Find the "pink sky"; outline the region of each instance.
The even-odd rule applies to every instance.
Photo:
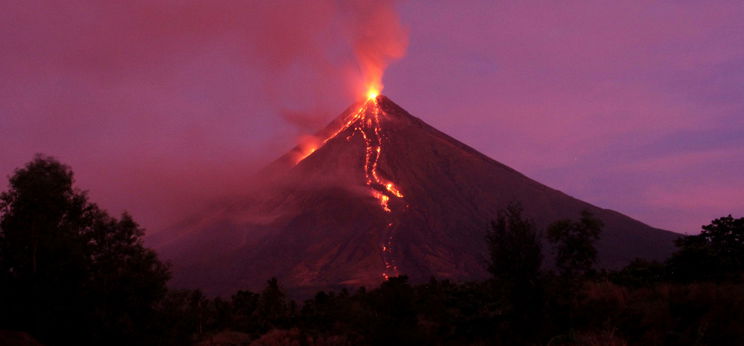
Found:
[[[489,1],[410,1],[398,3],[400,18],[408,33],[407,55],[391,65],[384,77],[385,94],[416,116],[469,145],[543,183],[594,204],[617,210],[657,227],[690,233],[719,215],[744,216],[744,23],[744,4],[738,1],[626,1],[501,2]],[[118,5],[93,0],[49,1],[3,1],[0,10],[0,171],[5,176],[40,152],[52,155],[73,166],[79,186],[89,191],[93,199],[113,212],[129,209],[147,228],[157,229],[199,209],[205,202],[246,187],[251,172],[291,147],[298,137],[321,126],[354,101],[349,82],[358,77],[348,28],[361,19],[333,1],[277,1],[271,2],[166,0],[128,1]]]

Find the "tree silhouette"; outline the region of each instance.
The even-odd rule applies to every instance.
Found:
[[[664,264],[656,261],[651,261],[640,258],[636,258],[620,270],[609,272],[609,279],[613,282],[620,285],[631,287],[649,287],[665,279],[665,272],[666,268]]]
[[[488,271],[491,273],[493,286],[496,293],[501,299],[508,317],[512,322],[513,337],[504,341],[508,343],[525,343],[535,337],[535,333],[530,333],[529,328],[542,316],[543,302],[543,290],[541,278],[542,250],[536,228],[532,222],[522,216],[522,208],[516,204],[512,204],[499,214],[486,238],[489,251]]]
[[[581,219],[577,222],[568,219],[555,222],[548,227],[548,240],[555,244],[557,248],[556,265],[561,275],[567,278],[574,278],[584,276],[593,272],[593,267],[597,259],[597,251],[594,244],[599,238],[603,225],[602,221],[594,217],[591,212],[584,210],[581,214]]]
[[[257,306],[254,313],[264,331],[268,330],[275,327],[280,327],[285,325],[289,316],[290,309],[286,295],[279,285],[277,278],[271,278],[258,298]]]
[[[522,217],[522,208],[514,203],[500,213],[496,221],[492,223],[492,227],[486,237],[489,253],[488,270],[500,287],[515,286],[506,290],[521,290],[535,285],[539,275],[542,263],[542,251],[536,229],[532,222]]]
[[[141,239],[144,232],[126,213],[119,219],[115,219],[89,201],[85,193],[75,189],[73,174],[70,169],[53,158],[38,155],[10,178],[10,189],[0,195],[0,270],[2,309],[0,323],[7,328],[28,331],[44,342],[57,343],[74,342],[78,344],[94,343],[134,343],[144,338],[145,325],[152,316],[154,303],[166,293],[165,284],[169,276],[166,266],[159,262],[154,252],[144,247]]]
[[[678,281],[714,281],[739,279],[744,270],[744,218],[736,219],[730,215],[713,220],[709,225],[702,226],[702,232],[698,235],[685,236],[678,239],[675,243],[678,249],[668,261],[669,272],[672,278]]]

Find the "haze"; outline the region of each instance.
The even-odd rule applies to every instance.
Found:
[[[389,52],[392,58],[407,54],[385,71],[383,93],[415,115],[461,141],[547,185],[594,204],[614,209],[654,226],[691,234],[717,216],[744,213],[744,43],[744,7],[738,1],[591,2],[497,4],[492,1],[410,1],[393,4],[404,26],[389,33],[402,41]],[[369,12],[340,7],[333,1],[278,1],[271,5],[234,1],[130,1],[121,6],[83,0],[60,3],[51,1],[4,2],[0,8],[0,174],[6,176],[40,152],[55,156],[73,167],[80,187],[89,190],[92,199],[116,214],[126,209],[153,232],[198,210],[207,203],[247,188],[252,172],[287,151],[303,135],[320,128],[357,98],[359,78],[349,26]]]

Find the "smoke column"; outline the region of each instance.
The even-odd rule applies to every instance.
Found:
[[[362,94],[371,88],[377,90],[383,90],[382,78],[386,67],[392,62],[404,56],[408,45],[408,33],[402,25],[394,7],[394,1],[381,1],[377,2],[367,1],[355,1],[348,4],[356,16],[349,24],[354,52],[360,66],[362,76],[364,80]]]
[[[38,0],[1,2],[0,7],[0,95],[7,97],[0,107],[0,146],[6,149],[0,160],[0,175],[6,176],[40,152],[57,157],[73,167],[80,187],[90,191],[91,198],[115,214],[125,209],[150,230],[165,226],[197,211],[201,206],[250,186],[251,172],[295,145],[300,137],[313,132],[363,94],[369,84],[380,84],[383,68],[404,53],[408,37],[397,16],[394,1],[281,0],[261,1],[134,0],[122,2],[83,0],[66,2]]]

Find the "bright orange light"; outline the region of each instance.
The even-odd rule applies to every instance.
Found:
[[[391,212],[391,208],[390,210],[388,203],[389,204],[390,197],[384,194],[374,190],[372,192],[372,196],[380,201],[379,202],[379,203],[382,208],[385,212]]]
[[[311,147],[308,149],[303,153],[302,153],[298,162],[303,160],[312,154],[318,149],[314,147]]]
[[[378,89],[373,87],[374,88],[370,88],[367,94],[368,99],[376,99],[379,95],[379,91]]]
[[[401,198],[404,197],[402,193],[391,183],[389,183],[385,185],[387,191],[391,192],[391,193],[397,197]]]

